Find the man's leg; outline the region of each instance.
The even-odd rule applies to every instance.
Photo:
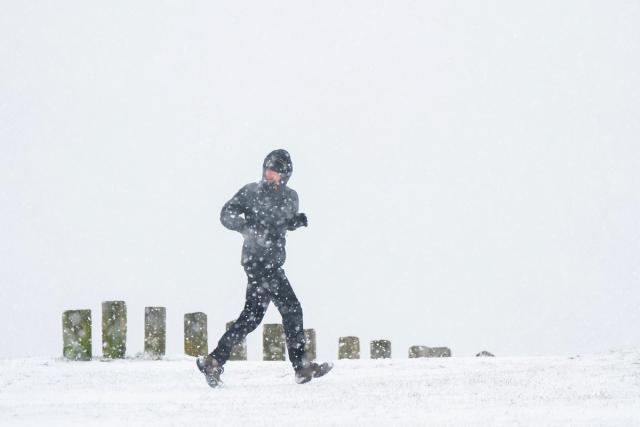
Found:
[[[217,361],[220,366],[224,365],[228,359],[233,346],[241,342],[251,332],[257,328],[263,318],[270,301],[269,292],[265,289],[262,278],[252,273],[250,275],[250,269],[245,268],[249,277],[247,288],[245,305],[237,320],[233,324],[223,335],[220,339],[216,348],[209,354]]]
[[[303,315],[301,305],[294,292],[282,268],[278,268],[273,276],[270,289],[271,293],[271,298],[282,316],[289,358],[295,370],[300,368],[306,363],[304,346],[305,342],[303,324]]]

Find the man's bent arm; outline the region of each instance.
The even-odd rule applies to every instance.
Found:
[[[291,193],[292,211],[293,215],[288,221],[287,226],[287,230],[293,231],[302,225],[299,216],[298,212],[299,208],[299,201],[297,193],[293,189]]]
[[[227,228],[234,231],[242,232],[246,224],[246,220],[239,215],[246,213],[247,205],[247,186],[245,186],[236,193],[230,200],[226,202],[221,210],[220,217],[221,223]]]

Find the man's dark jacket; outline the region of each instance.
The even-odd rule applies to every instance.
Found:
[[[273,150],[265,159],[263,163],[263,177],[260,182],[247,184],[238,191],[222,208],[220,218],[223,225],[227,228],[242,233],[244,240],[242,252],[241,263],[244,267],[258,262],[270,267],[277,268],[284,264],[286,257],[285,247],[287,230],[293,230],[301,225],[297,219],[298,207],[298,196],[296,191],[286,186],[293,170],[290,155],[286,150]],[[279,185],[267,181],[264,177],[264,172],[268,168],[280,173],[282,178]]]

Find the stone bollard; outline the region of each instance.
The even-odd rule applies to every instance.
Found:
[[[282,324],[264,324],[263,329],[263,360],[268,361],[285,361],[285,338],[284,329]]]
[[[370,342],[370,355],[371,359],[387,358],[391,358],[391,342],[388,340],[374,340]]]
[[[431,352],[430,348],[426,346],[422,346],[418,345],[419,346],[412,346],[409,348],[408,357],[411,358],[417,358],[430,357]]]
[[[347,336],[345,337],[339,337],[339,346],[338,359],[360,359],[360,350],[359,339],[354,336]]]
[[[451,350],[446,347],[435,347],[431,348],[426,346],[413,346],[409,348],[409,358],[432,357],[451,357]]]
[[[431,348],[431,355],[428,357],[451,357],[451,351],[449,348],[445,347],[435,347]]]
[[[69,360],[80,361],[84,361],[91,360],[92,356],[91,314],[91,310],[69,310],[63,312],[62,316],[63,336],[63,357]]]
[[[247,361],[247,343],[245,338],[242,342],[233,346],[228,360],[232,360]],[[227,331],[234,325],[235,321],[231,321],[226,323],[226,329]]]
[[[127,317],[126,305],[124,301],[107,301],[102,303],[102,352],[104,358],[112,359],[125,357],[126,349]]]
[[[144,323],[145,327],[144,348],[144,352],[146,356],[154,358],[159,358],[165,355],[166,345],[166,308],[162,307],[145,307],[145,319]]]
[[[207,333],[207,314],[200,312],[196,312],[192,313],[186,313],[184,316],[184,350],[187,355],[196,357],[199,356],[204,356],[208,354]]]
[[[305,343],[305,357],[307,361],[314,361],[316,358],[316,334],[314,329],[304,329]]]

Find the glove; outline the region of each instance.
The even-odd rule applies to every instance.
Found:
[[[249,240],[255,243],[260,246],[269,247],[272,243],[272,235],[266,227],[256,224],[245,224],[240,231],[243,236],[245,240]]]
[[[289,221],[287,229],[291,231],[292,231],[302,226],[303,226],[307,227],[308,223],[307,216],[303,213],[299,213],[289,220]]]
[[[245,222],[239,231],[246,238],[254,237],[258,237],[260,233],[259,232],[257,228],[254,224],[250,224]]]

